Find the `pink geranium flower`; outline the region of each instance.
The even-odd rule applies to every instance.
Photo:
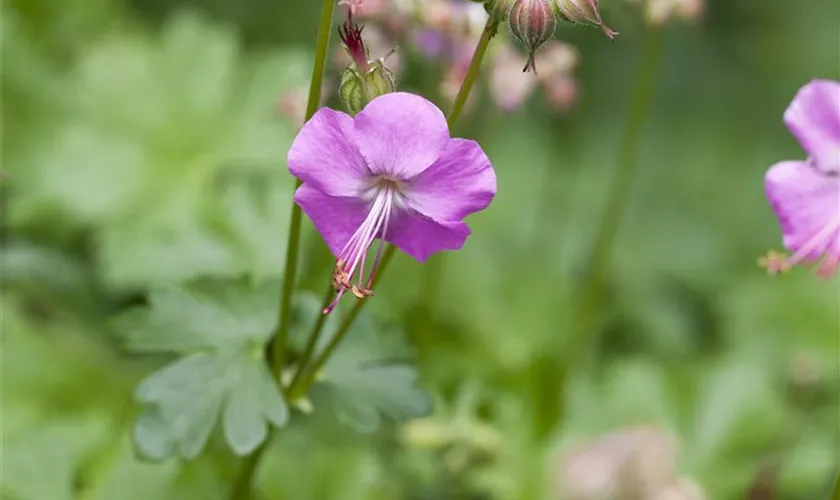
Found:
[[[304,183],[295,194],[295,201],[310,218],[337,259],[332,281],[338,296],[324,312],[331,311],[346,291],[351,291],[359,298],[371,295],[370,288],[382,251],[382,240],[387,241],[421,262],[437,251],[461,249],[470,231],[463,218],[487,207],[496,193],[496,180],[492,165],[477,142],[450,137],[445,117],[436,106],[422,97],[406,93],[390,93],[372,100],[355,118],[327,108],[320,109],[299,133],[287,155],[290,172]],[[376,239],[381,240],[374,262],[365,280],[365,261],[368,249]]]
[[[783,271],[801,262],[818,263],[818,273],[825,278],[834,274],[840,261],[840,83],[826,80],[814,80],[803,87],[796,96],[784,115],[784,122],[809,156],[806,161],[786,161],[774,165],[766,175],[765,190],[770,203],[779,219],[785,247],[793,254],[789,256],[772,253],[761,262],[773,273]]]

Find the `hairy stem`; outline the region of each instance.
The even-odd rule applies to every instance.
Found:
[[[302,215],[301,208],[293,201],[287,241],[286,259],[281,294],[277,329],[272,339],[271,362],[275,376],[279,380],[284,365],[286,350],[292,294],[297,276],[301,223]],[[319,106],[333,22],[335,0],[322,0],[320,23],[317,36],[315,55],[305,117],[306,122],[314,115]],[[302,184],[298,179],[296,183],[296,189]]]
[[[312,364],[311,368],[308,368],[323,327],[324,322],[323,318],[319,318],[311,332],[306,349],[299,368],[287,392],[289,399],[293,400],[305,394],[317,375],[317,373],[327,361],[350,328],[367,301],[361,300],[355,304],[353,308],[344,319],[330,343]],[[498,25],[493,18],[489,17],[475,50],[466,75],[453,104],[453,107],[447,118],[450,131],[460,117],[466,102],[474,85],[491,39],[496,34]],[[386,265],[393,257],[395,250],[394,246],[389,246],[385,252],[378,270],[377,281],[384,272]],[[331,287],[327,293],[328,298],[332,291]]]

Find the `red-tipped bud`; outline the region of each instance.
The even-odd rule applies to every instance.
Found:
[[[534,55],[537,49],[553,37],[557,26],[556,12],[552,0],[514,0],[509,13],[509,26],[514,37],[529,50],[529,58],[523,71],[536,70],[534,59]]]
[[[598,0],[555,0],[561,16],[567,20],[574,23],[592,24],[599,27],[610,39],[614,39],[619,33],[614,31],[605,25],[601,18],[599,10]]]
[[[338,28],[339,35],[342,43],[351,57],[358,71],[365,72],[368,68],[368,52],[362,37],[363,26],[356,25],[353,21],[352,17],[352,13],[348,13],[348,18],[346,22]]]
[[[396,85],[394,73],[385,64],[385,58],[374,60],[369,60],[369,53],[362,38],[362,32],[363,28],[353,23],[351,11],[349,12],[347,21],[338,31],[344,46],[351,57],[352,63],[342,73],[339,88],[339,95],[349,112],[355,115],[360,111],[372,100],[381,95],[395,91]]]

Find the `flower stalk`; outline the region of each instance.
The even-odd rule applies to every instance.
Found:
[[[297,274],[302,214],[301,208],[293,201],[288,234],[286,257],[277,326],[267,350],[269,366],[279,385],[285,360],[292,295]],[[332,28],[335,5],[335,0],[322,0],[321,12],[315,48],[315,54],[304,122],[308,121],[316,112],[320,103]],[[247,500],[251,495],[251,487],[255,473],[263,455],[269,444],[273,433],[271,431],[263,443],[245,460],[229,496],[230,500]],[[296,188],[302,184],[298,179]]]
[[[293,201],[287,241],[286,259],[279,307],[277,329],[272,338],[272,345],[269,358],[275,377],[279,381],[285,361],[286,347],[287,343],[292,294],[296,280],[299,257],[300,236],[302,216],[301,208]],[[314,60],[305,117],[305,121],[309,120],[315,113],[319,107],[330,41],[335,5],[334,0],[322,0],[321,14],[317,37]],[[299,179],[296,183],[296,188],[302,184]]]
[[[497,32],[498,24],[494,17],[490,15],[477,45],[463,82],[455,99],[452,109],[448,115],[447,120],[451,129],[460,117],[477,77],[491,40]]]
[[[620,142],[617,159],[617,169],[609,192],[607,204],[601,219],[598,224],[594,241],[589,273],[583,293],[583,306],[581,311],[584,321],[580,327],[581,331],[591,329],[602,290],[604,278],[608,269],[616,236],[620,226],[635,172],[640,141],[650,110],[654,87],[660,64],[663,45],[663,35],[660,29],[651,27],[647,33],[642,56],[633,89],[625,129]]]
[[[311,363],[311,367],[307,368],[306,363],[302,364],[293,381],[286,392],[286,396],[289,401],[294,401],[304,395],[315,380],[317,375],[335,351],[348,332],[364,306],[369,301],[365,300],[358,300],[343,321],[329,343],[315,360]],[[383,255],[379,267],[379,274],[373,277],[371,288],[375,285],[378,277],[383,273],[394,256],[396,247],[390,245]],[[318,335],[311,335],[307,348],[310,358],[314,353],[317,339],[323,326],[325,315],[321,313],[316,321],[321,327],[316,331]]]
[[[617,158],[617,168],[608,196],[606,207],[597,226],[585,283],[580,296],[576,323],[572,324],[570,344],[566,349],[566,355],[561,367],[561,384],[565,383],[572,364],[580,358],[595,324],[603,292],[604,280],[610,265],[613,247],[621,223],[635,172],[640,141],[650,110],[656,80],[662,58],[663,42],[663,31],[651,26],[647,33],[631,96],[631,100],[624,132],[621,138]],[[558,418],[563,418],[564,414],[562,408]]]

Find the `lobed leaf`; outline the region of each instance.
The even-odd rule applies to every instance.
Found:
[[[268,423],[280,428],[288,420],[289,412],[280,390],[268,370],[263,357],[263,351],[276,322],[277,281],[251,285],[244,282],[203,281],[179,287],[170,287],[152,292],[148,306],[130,312],[118,321],[125,331],[128,348],[136,352],[177,352],[185,355],[160,369],[141,382],[135,393],[136,400],[146,405],[146,409],[134,426],[133,437],[138,453],[149,460],[161,460],[176,452],[186,458],[194,458],[203,450],[216,423],[221,418],[224,437],[236,455],[245,455],[257,448],[268,436]]]

